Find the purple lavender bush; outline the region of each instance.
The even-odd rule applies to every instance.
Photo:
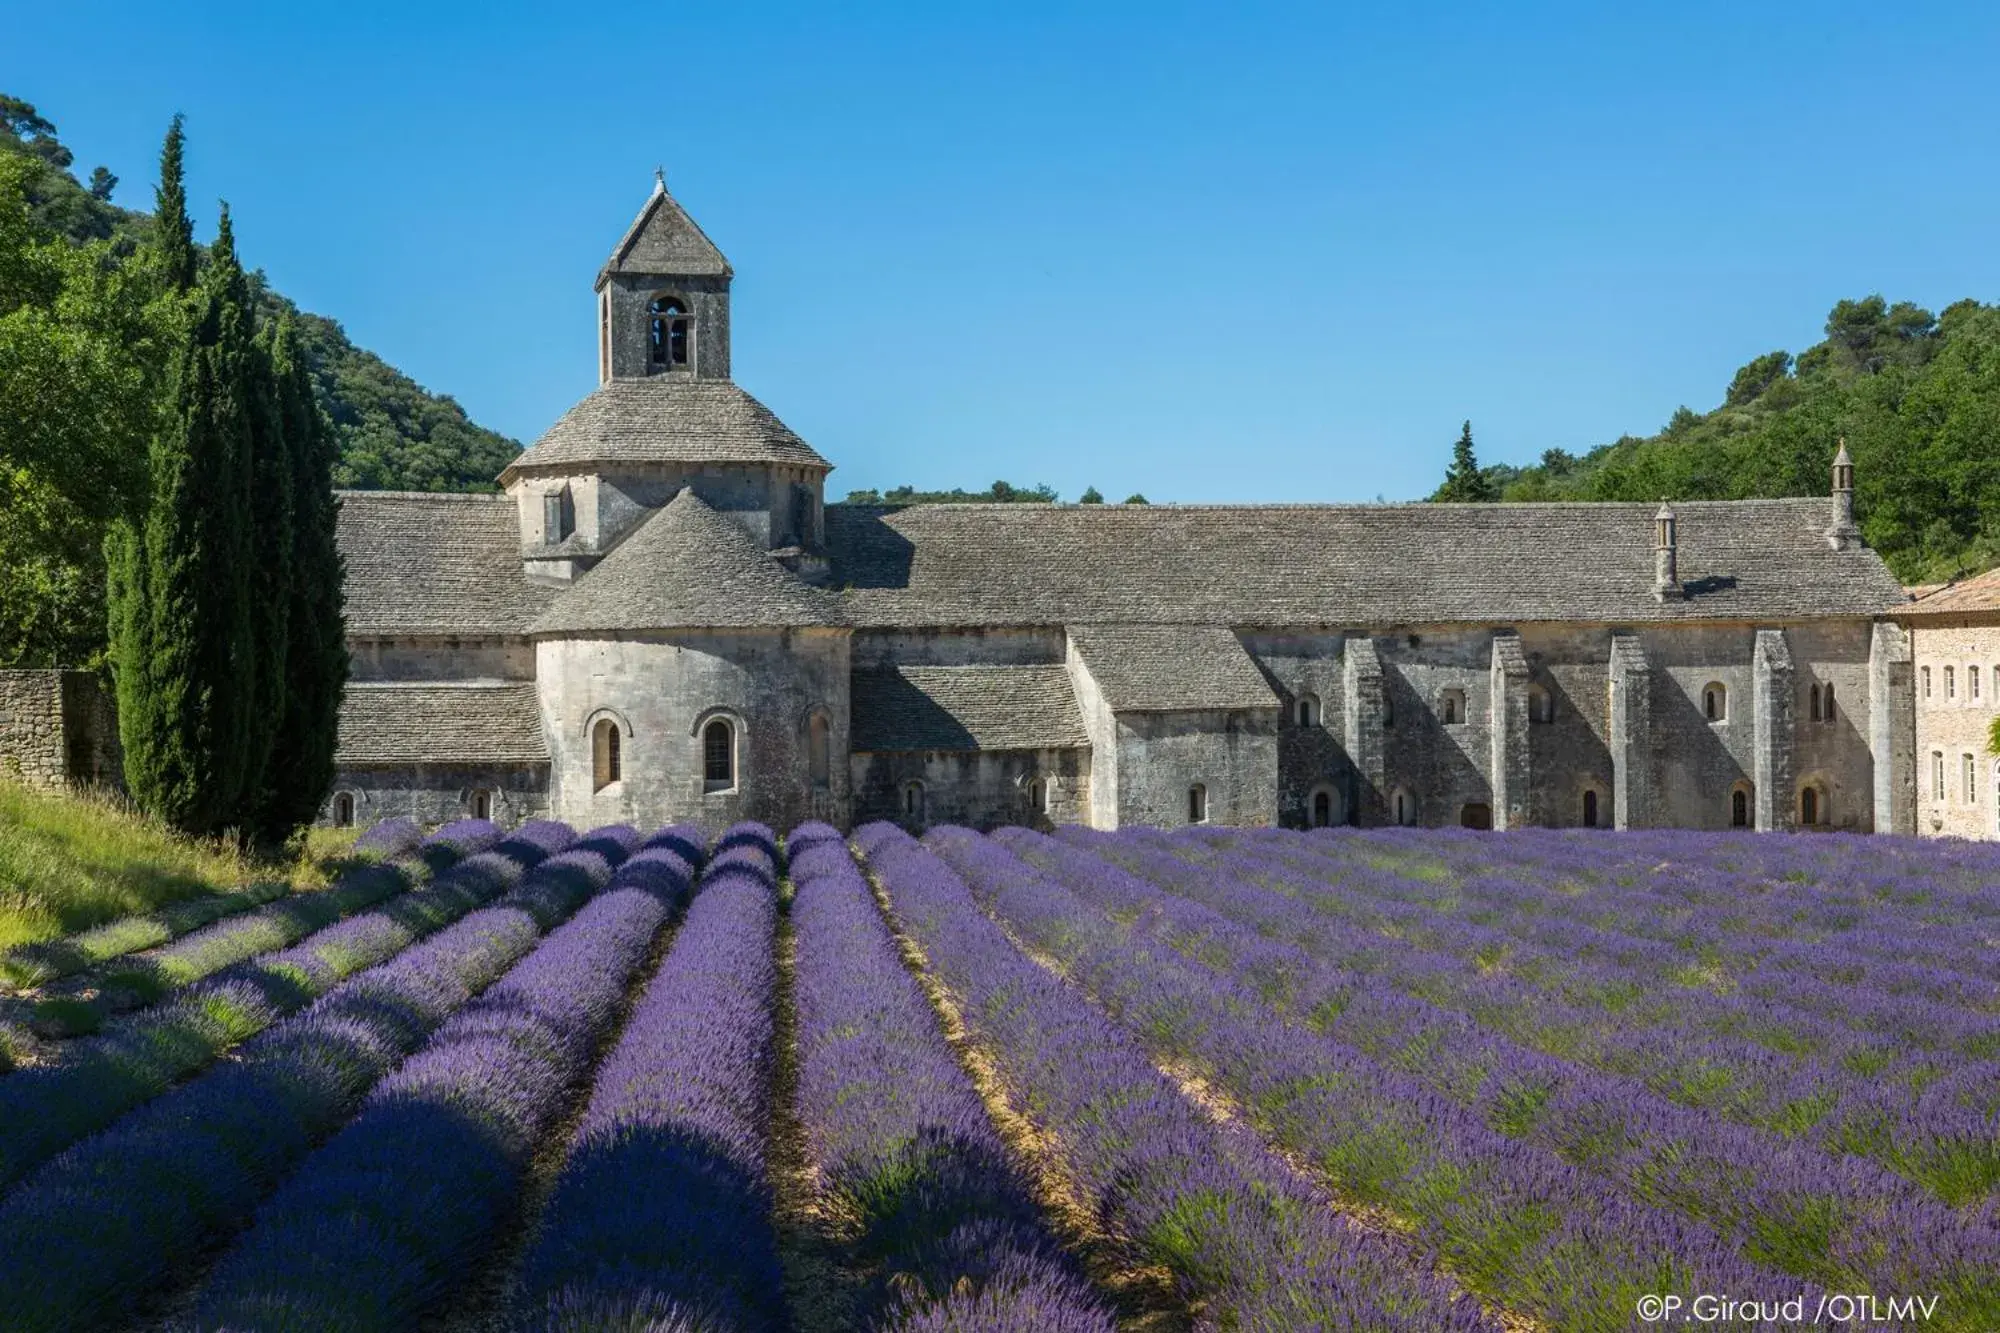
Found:
[[[378,963],[512,886],[521,875],[575,838],[566,825],[529,823],[491,851],[467,858],[426,887],[395,896],[386,905],[330,926],[287,950],[225,970],[185,990],[170,1003],[148,1011],[98,1037],[77,1041],[52,1063],[19,1071],[0,1082],[0,1187],[15,1181],[66,1145],[113,1122],[119,1116],[212,1062],[227,1048],[263,1030],[354,973]]]
[[[1061,1252],[971,1083],[946,1044],[936,1015],[905,967],[866,882],[836,829],[808,823],[787,838],[795,933],[799,1113],[827,1212],[845,1221],[853,1263],[871,1276],[865,1307],[871,1323],[907,1327],[1015,1326],[1110,1331],[1113,1319],[1074,1265]]]
[[[777,911],[775,845],[768,828],[740,824],[725,832],[666,960],[636,1005],[618,1042],[602,1065],[521,1277],[521,1328],[538,1330],[667,1329],[777,1329],[784,1325],[766,1159],[776,977],[773,944]]]
[[[259,1211],[254,1226],[214,1272],[199,1298],[191,1327],[204,1330],[270,1326],[397,1330],[410,1327],[450,1295],[512,1215],[528,1160],[562,1111],[657,933],[685,902],[692,870],[670,846],[685,837],[657,838],[625,860],[637,837],[624,830],[601,830],[545,864],[539,880],[568,862],[604,890],[487,991],[444,1023],[418,1053],[374,1089],[357,1118],[318,1151]]]
[[[1025,1113],[1057,1137],[1064,1165],[1139,1263],[1163,1265],[1220,1326],[1262,1330],[1308,1328],[1430,1331],[1497,1328],[1474,1302],[1425,1269],[1422,1254],[1344,1222],[1250,1134],[1211,1123],[1113,1024],[1058,978],[1023,956],[981,911],[963,881],[939,856],[892,825],[874,824],[857,831],[855,840],[879,875],[902,925],[959,1000],[967,1023],[992,1049]]]
[[[102,1327],[167,1278],[208,1240],[248,1218],[262,1196],[324,1137],[348,1118],[371,1087],[456,1010],[504,973],[536,940],[588,898],[606,856],[602,847],[542,860],[523,876],[516,861],[507,895],[334,989],[245,1045],[239,1056],[170,1092],[56,1158],[0,1201],[0,1281],[8,1329],[31,1331]],[[515,832],[541,850],[558,850],[575,839],[565,826],[542,823]]]

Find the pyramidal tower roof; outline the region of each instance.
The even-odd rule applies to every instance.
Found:
[[[653,191],[601,270],[598,280],[599,287],[611,275],[622,273],[688,276],[732,276],[732,269],[721,252],[666,189],[663,172],[657,172]]]
[[[674,629],[833,625],[839,620],[830,597],[796,578],[760,547],[746,530],[685,488],[548,608],[531,626],[532,634],[592,634]]]

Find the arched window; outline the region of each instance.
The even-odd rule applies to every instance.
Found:
[[[1399,826],[1409,826],[1416,824],[1418,815],[1416,803],[1413,796],[1405,789],[1398,788],[1391,794],[1390,811],[1393,822]]]
[[[1302,728],[1310,728],[1318,726],[1322,719],[1320,702],[1315,694],[1303,694],[1298,698],[1296,713],[1298,726]]]
[[[355,798],[352,793],[342,792],[335,795],[333,806],[333,823],[338,827],[351,827],[355,821]]]
[[[1948,665],[1943,668],[1944,696],[1948,701],[1956,698],[1956,691],[1955,670],[1953,666]]]
[[[492,815],[492,793],[486,789],[475,789],[471,794],[469,803],[471,816],[477,819],[490,819]]]
[[[662,296],[654,299],[649,306],[650,333],[649,338],[649,361],[653,367],[670,368],[685,367],[691,364],[692,319],[678,297]]]
[[[592,728],[593,791],[599,791],[622,779],[621,736],[618,721],[607,717],[598,720]]]
[[[1205,784],[1194,784],[1188,790],[1188,819],[1191,824],[1205,823],[1208,819],[1208,799]]]
[[[1531,685],[1528,690],[1528,715],[1530,723],[1539,724],[1551,723],[1554,719],[1554,700],[1549,691],[1539,685]]]
[[[1827,682],[1823,687],[1823,709],[1822,720],[1829,723],[1834,721],[1836,716],[1835,697],[1835,688],[1833,682]]]
[[[1810,686],[1810,719],[1816,723],[1822,719],[1821,697],[1821,687],[1816,683]]]
[[[808,755],[809,777],[815,786],[826,787],[830,780],[830,725],[827,715],[822,711],[814,711],[808,721]]]
[[[1583,827],[1594,828],[1599,827],[1599,793],[1593,789],[1587,789],[1582,793],[1581,806],[1581,819]]]
[[[1333,806],[1331,793],[1325,789],[1313,793],[1311,812],[1311,825],[1316,828],[1330,827],[1333,822],[1332,812]]]
[[[1803,827],[1818,827],[1830,822],[1830,812],[1824,790],[1816,783],[1808,783],[1799,790],[1799,818]]]
[[[1381,710],[1382,724],[1385,729],[1393,728],[1395,721],[1395,715],[1393,697],[1386,680],[1383,684],[1381,699]]]
[[[926,818],[926,793],[924,785],[921,781],[912,780],[903,785],[903,813],[907,822],[918,824],[924,823]]]
[[[1725,686],[1718,682],[1712,682],[1703,688],[1703,713],[1706,720],[1713,722],[1723,722],[1727,720],[1727,691]]]
[[[736,786],[736,761],[734,728],[727,719],[717,718],[708,722],[702,731],[703,749],[704,783],[705,790],[711,792],[728,790]]]
[[[1750,803],[1751,791],[1746,784],[1738,783],[1731,792],[1730,803],[1730,825],[1734,828],[1747,828],[1751,826]]]
[[[1466,721],[1466,704],[1464,691],[1456,689],[1447,689],[1441,693],[1439,711],[1442,722],[1446,725],[1456,725]]]
[[[1037,814],[1045,813],[1047,809],[1047,785],[1044,779],[1036,777],[1026,785],[1028,811]]]

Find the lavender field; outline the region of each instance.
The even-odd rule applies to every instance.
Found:
[[[637,831],[462,822],[432,833],[386,825],[323,903],[231,915],[47,984],[92,1020],[0,1079],[0,1330],[540,1330],[1615,1330],[1650,1326],[2000,1330],[2000,851],[1886,838],[1381,830],[902,831],[896,827]]]

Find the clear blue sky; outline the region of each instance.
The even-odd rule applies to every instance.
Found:
[[[103,161],[123,178],[118,201],[149,208],[158,140],[174,110],[188,114],[191,194],[206,238],[218,195],[232,202],[243,254],[289,294],[487,424],[529,441],[595,383],[590,281],[665,162],[673,190],[735,264],[735,375],[838,466],[830,487],[1050,482],[1071,499],[1087,484],[1167,501],[1413,498],[1436,484],[1461,419],[1471,417],[1484,461],[1521,461],[1659,428],[1678,404],[1712,407],[1733,369],[1758,353],[1813,343],[1834,299],[1875,292],[1932,306],[2000,294],[2000,7],[1972,4],[1429,5],[916,4],[38,5],[9,15],[0,88],[39,104],[87,169]]]

